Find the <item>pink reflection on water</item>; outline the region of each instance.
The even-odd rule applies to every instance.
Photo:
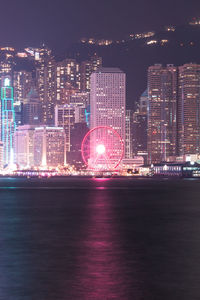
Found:
[[[81,299],[103,300],[104,299],[127,299],[127,291],[130,287],[130,281],[128,281],[125,271],[123,252],[120,242],[121,239],[116,218],[111,203],[114,200],[110,198],[108,190],[100,190],[99,192],[91,193],[91,198],[87,208],[88,212],[87,221],[85,225],[80,258],[80,265],[77,288],[81,294]]]
[[[111,180],[110,178],[93,178],[93,180],[99,182],[97,181],[103,182]]]

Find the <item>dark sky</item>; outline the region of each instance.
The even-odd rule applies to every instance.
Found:
[[[194,16],[200,16],[200,1],[194,0],[136,0],[4,0],[0,0],[0,45],[12,45],[16,47],[33,46],[37,46],[44,41],[52,47],[60,49],[65,48],[73,42],[85,36],[110,37],[117,38],[129,33],[155,29],[159,29],[162,25],[175,24],[183,24],[189,19]]]

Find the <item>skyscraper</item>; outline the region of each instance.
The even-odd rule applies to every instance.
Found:
[[[76,91],[80,91],[80,69],[79,65],[76,61],[75,59],[66,59],[56,64],[56,100],[58,104],[69,104],[69,100],[70,92],[70,90],[72,94]]]
[[[133,129],[132,135],[133,137],[133,154],[137,156],[142,156],[144,159],[145,163],[147,163],[147,116],[145,113],[138,111],[133,114],[133,125],[132,123]]]
[[[133,118],[133,114],[132,110],[126,110],[126,120],[125,125],[126,123],[125,137],[126,135],[125,142],[125,158],[129,159],[133,157],[133,149],[132,145],[133,139],[132,134]]]
[[[147,118],[149,110],[149,103],[148,92],[146,89],[142,94],[139,100],[138,106],[136,110],[133,114],[132,134],[133,142],[133,154],[137,156],[142,156],[146,165],[147,161]]]
[[[90,91],[90,77],[92,73],[93,72],[97,70],[98,68],[102,67],[102,58],[100,57],[96,54],[95,54],[87,61],[83,61],[81,64],[81,69],[80,67],[81,73],[81,90],[84,91]]]
[[[14,156],[13,149],[13,137],[15,130],[15,118],[14,103],[13,92],[13,88],[11,84],[11,77],[9,76],[4,76],[6,77],[2,77],[1,86],[1,139],[3,143],[3,159],[4,165],[9,165],[13,163]]]
[[[33,83],[32,73],[23,70],[21,71],[15,71],[13,75],[13,79],[14,97],[14,106],[15,114],[16,126],[19,126],[23,124],[22,107],[27,95],[30,90]]]
[[[179,68],[179,84],[178,107],[178,151],[179,155],[192,154],[200,154],[200,65],[196,64],[185,64]]]
[[[66,136],[66,151],[69,152],[70,152],[71,147],[70,134],[73,127],[75,123],[75,107],[74,105],[70,105],[67,104],[63,105],[56,105],[55,110],[55,126],[64,128]]]
[[[99,126],[107,126],[113,128],[120,135],[125,145],[125,120],[126,90],[126,75],[120,69],[116,68],[100,68],[91,75],[91,80],[90,103],[91,107],[90,122],[90,128],[92,129]],[[94,137],[90,142],[90,148],[95,150],[96,141],[99,137]],[[93,159],[92,150],[90,152],[92,157],[91,162]],[[115,149],[114,145],[114,151],[118,152],[119,149]],[[108,145],[111,141],[105,141]]]
[[[41,105],[37,91],[35,89],[31,89],[29,93],[27,95],[25,99],[23,104],[22,115],[23,115],[22,120],[23,124],[36,125],[42,124],[41,123]]]
[[[22,71],[15,71],[14,74],[13,78],[14,96],[14,101],[16,102],[20,101],[19,102],[23,103],[23,102],[30,90],[33,84],[32,72]]]
[[[117,68],[100,68],[92,74],[91,79],[90,106],[91,104],[90,127],[93,128],[99,126],[107,126],[111,127],[117,131],[125,142],[125,115],[126,93],[126,76],[124,72]]]
[[[42,107],[42,118],[43,124],[48,125],[53,125],[54,123],[54,108],[56,97],[56,79],[55,81],[56,75],[55,77],[56,64],[51,52],[47,47],[43,46],[39,51],[39,60],[37,61],[36,70],[36,75],[37,87]]]
[[[172,65],[167,65],[166,69],[162,65],[155,65],[148,68],[148,92],[149,100],[148,123],[148,159],[149,163],[154,163],[162,161],[166,161],[169,156],[174,156],[176,153],[176,130],[177,132],[176,124],[177,102],[177,68]]]

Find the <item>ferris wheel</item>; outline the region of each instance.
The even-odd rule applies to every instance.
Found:
[[[81,151],[83,160],[86,165],[88,169],[99,170],[115,170],[118,166],[123,158],[124,150],[124,144],[122,139],[118,132],[112,128],[107,126],[100,126],[92,129],[86,134],[82,142]]]

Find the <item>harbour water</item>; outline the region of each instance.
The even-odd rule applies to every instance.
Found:
[[[118,178],[114,179],[70,178],[29,179],[1,178],[0,183],[0,300],[62,300],[69,299],[108,300],[112,299],[129,300],[137,300],[141,299],[150,300],[191,300],[200,299],[200,179],[146,179]]]

